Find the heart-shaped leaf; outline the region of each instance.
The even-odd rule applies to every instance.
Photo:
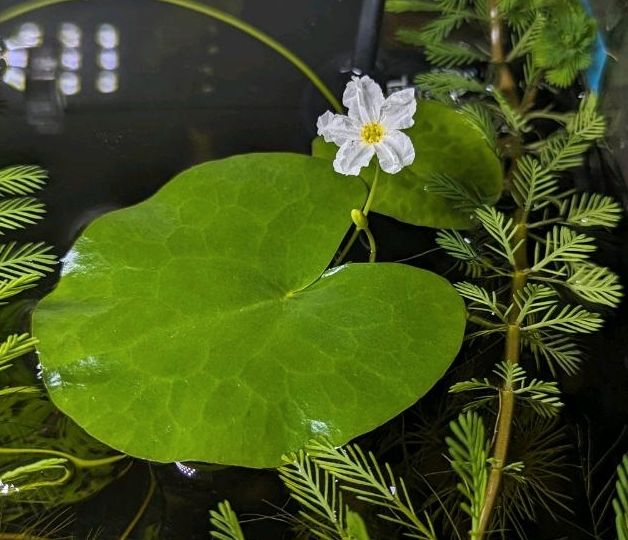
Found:
[[[470,213],[462,211],[450,200],[429,191],[428,184],[434,174],[446,175],[477,196],[486,204],[493,204],[499,197],[503,188],[503,177],[501,163],[487,144],[479,130],[466,121],[460,112],[437,102],[421,101],[418,106],[414,126],[405,132],[412,139],[416,154],[415,162],[396,175],[381,174],[372,209],[376,212],[387,215],[405,223],[440,228],[467,228],[471,226]],[[313,141],[312,152],[315,157],[333,160],[338,150],[337,146],[318,137]],[[362,169],[361,175],[370,186],[374,177],[375,161],[369,167]]]
[[[113,212],[93,222],[66,257],[59,287],[41,302],[34,314],[34,332],[39,338],[44,378],[55,404],[98,439],[131,455],[158,461],[193,460],[258,467],[279,465],[281,454],[298,449],[314,436],[323,435],[340,444],[377,426],[411,405],[441,377],[460,347],[465,321],[464,305],[448,282],[435,274],[398,264],[355,264],[324,271],[350,225],[350,210],[365,202],[363,183],[334,174],[327,160],[288,154],[257,154],[203,164],[181,174],[151,199],[133,208]]]

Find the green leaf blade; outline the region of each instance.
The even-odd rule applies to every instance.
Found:
[[[34,331],[41,341],[39,349],[46,384],[55,403],[92,435],[123,452],[157,461],[202,461],[258,467],[279,466],[281,455],[297,450],[313,437],[325,435],[338,445],[384,422],[413,403],[441,377],[460,347],[465,323],[464,305],[452,286],[438,275],[397,264],[351,264],[323,273],[350,225],[350,209],[362,205],[365,195],[361,182],[336,175],[325,160],[286,154],[263,154],[237,157],[202,165],[181,174],[148,202],[104,216],[89,227],[66,258],[59,287],[41,303],[34,315]]]

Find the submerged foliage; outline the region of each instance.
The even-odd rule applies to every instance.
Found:
[[[36,286],[41,278],[53,271],[57,263],[51,247],[41,243],[19,243],[13,241],[0,246],[0,300],[3,310],[0,326],[5,339],[0,344],[0,372],[4,386],[0,388],[0,530],[9,535],[11,530],[22,535],[52,535],[64,529],[69,522],[67,515],[47,513],[43,510],[59,507],[82,499],[94,493],[112,481],[113,465],[125,456],[109,457],[107,448],[88,438],[65,418],[58,416],[32,375],[24,376],[26,371],[18,361],[25,361],[30,365],[29,356],[38,344],[37,338],[25,333],[15,332],[15,313],[10,304],[16,300],[16,296]],[[0,192],[4,197],[0,202],[0,229],[14,231],[32,224],[41,219],[45,212],[44,205],[32,195],[44,186],[47,176],[44,170],[32,166],[8,167],[0,171]]]

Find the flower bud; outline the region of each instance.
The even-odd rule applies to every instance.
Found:
[[[353,209],[351,212],[351,217],[353,222],[358,230],[363,230],[368,229],[368,219],[361,210],[357,209]]]

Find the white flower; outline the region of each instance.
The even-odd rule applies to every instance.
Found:
[[[318,134],[324,137],[326,142],[333,142],[340,147],[333,164],[336,171],[346,175],[358,175],[361,168],[368,165],[374,154],[377,154],[382,170],[393,175],[414,161],[415,152],[410,138],[399,130],[411,127],[414,123],[413,119],[417,106],[413,88],[404,90],[393,94],[385,99],[381,88],[368,76],[354,78],[348,83],[343,96],[343,103],[348,110],[348,116],[326,112],[317,121]]]

